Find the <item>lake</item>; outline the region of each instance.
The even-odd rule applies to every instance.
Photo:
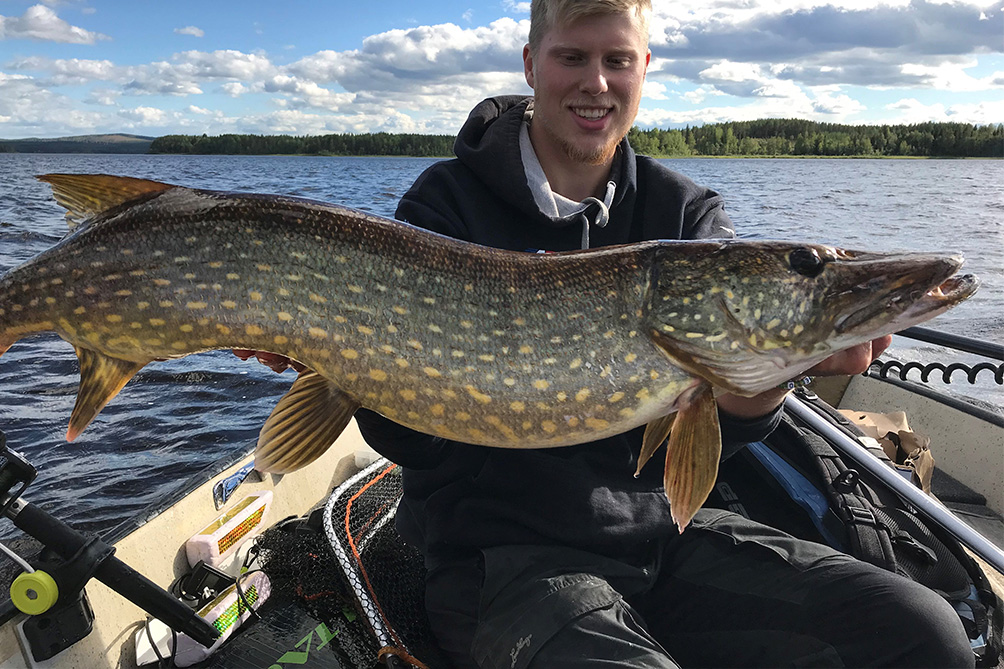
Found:
[[[41,471],[26,497],[81,529],[102,532],[124,521],[223,455],[251,448],[266,417],[293,380],[292,371],[280,376],[253,362],[243,363],[227,352],[215,352],[147,366],[72,445],[63,441],[78,382],[76,358],[70,346],[55,336],[42,336],[17,343],[0,361],[0,426],[12,447],[24,453]],[[1004,164],[999,161],[714,159],[665,160],[666,165],[722,192],[741,238],[823,242],[853,249],[962,252],[967,258],[966,270],[979,275],[985,284],[974,298],[926,326],[958,334],[1003,341],[1004,331]],[[433,159],[389,158],[0,154],[0,274],[53,245],[65,232],[64,212],[53,200],[49,187],[32,176],[52,172],[107,173],[147,178],[202,188],[280,193],[333,202],[390,216],[403,193]],[[892,355],[924,362],[940,359],[938,349],[898,339]],[[1001,387],[982,381],[976,389],[956,383],[950,389],[971,393],[997,405],[1004,404]]]

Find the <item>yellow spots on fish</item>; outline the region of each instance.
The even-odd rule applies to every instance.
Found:
[[[56,303],[57,301],[55,298],[50,296],[45,299],[46,304],[47,304],[51,305]],[[0,315],[4,315],[2,311],[0,311]]]
[[[520,317],[517,317],[517,318],[513,320],[513,324],[520,327],[525,326],[526,322],[524,318]]]
[[[405,307],[397,305],[392,307],[392,310],[396,313],[400,315],[408,315],[408,311]]]
[[[286,345],[289,341],[287,337],[282,335],[277,335],[273,338],[273,342],[278,345]]]
[[[293,317],[290,313],[283,311],[277,313],[277,317],[280,321],[287,322],[292,321]],[[235,306],[237,306],[232,302],[228,303]],[[233,308],[232,306],[228,308]],[[223,304],[226,306],[226,303]]]
[[[527,345],[523,345],[519,348],[519,352],[522,354],[529,354],[533,352],[533,348]]]
[[[264,334],[264,330],[260,327],[256,325],[250,324],[245,326],[245,330],[246,334],[253,336],[260,336]]]
[[[458,323],[464,328],[469,329],[473,327],[473,323],[471,321],[467,320],[462,320]]]
[[[643,388],[635,393],[635,398],[639,400],[647,400],[650,396],[650,392],[647,388]]]
[[[550,383],[544,379],[538,379],[533,382],[533,387],[539,390],[545,390],[550,387]]]
[[[206,309],[208,305],[206,302],[198,301],[194,301],[186,303],[186,308],[194,310],[201,310]]]
[[[491,415],[485,417],[485,422],[502,432],[505,437],[511,441],[516,441],[518,437],[514,431],[508,426],[497,416]]]
[[[758,344],[758,338],[757,340],[756,334],[751,334],[748,339],[750,345],[756,347]]]
[[[439,334],[442,334],[443,331],[441,327],[435,324],[429,324],[428,329],[432,332]]]
[[[152,318],[147,320],[149,324],[154,327],[160,327],[166,325],[166,320],[159,318]]]
[[[349,360],[353,360],[358,359],[359,355],[358,351],[351,349],[343,349],[339,352],[345,359]]]
[[[590,397],[591,393],[590,389],[586,388],[582,388],[576,393],[575,398],[577,402],[584,402]]]
[[[769,330],[773,330],[779,326],[781,321],[779,319],[775,318],[766,324],[765,328]]]
[[[630,352],[632,353],[628,353],[624,358],[625,363],[631,363],[635,361],[638,357],[636,353]]]
[[[361,294],[365,292],[363,287],[353,284],[349,284],[345,287],[351,292],[357,294]]]
[[[167,279],[159,278],[152,280],[154,284],[160,287],[165,287],[171,285],[171,281]]]
[[[606,339],[611,339],[616,335],[615,331],[611,330],[607,330],[602,336]]]
[[[99,268],[105,265],[103,261],[94,261],[90,263],[90,266],[94,268]]]
[[[155,347],[163,345],[163,340],[159,338],[148,338],[143,340],[144,344]]]
[[[465,422],[471,420],[471,415],[467,412],[463,411],[459,411],[454,414],[454,417],[458,420]]]
[[[781,337],[786,338],[790,335],[787,329],[781,329],[778,333]]]
[[[370,369],[368,373],[370,378],[376,381],[381,382],[386,381],[388,377],[386,371],[379,369]]]
[[[793,332],[796,336],[801,333],[804,329],[804,327],[800,324],[796,324],[793,329]]]
[[[162,308],[170,308],[174,306],[173,302],[169,300],[159,300],[158,305]]]
[[[133,270],[129,272],[130,276],[137,277],[141,277],[146,275],[146,271],[142,269],[136,269],[138,270]]]
[[[516,413],[521,413],[525,411],[525,404],[521,401],[513,401],[508,405],[512,411]]]
[[[194,327],[190,324],[183,324],[179,326],[179,329],[183,332],[189,333],[193,331]]]
[[[249,298],[253,301],[257,302],[262,301],[263,297],[262,293],[258,291],[249,291]]]
[[[115,295],[121,297],[127,297],[133,295],[132,291],[124,289],[115,292]]]
[[[309,299],[313,302],[319,304],[325,304],[328,300],[323,296],[313,293],[309,293]]]
[[[577,358],[573,359],[569,365],[569,369],[573,370],[578,368],[582,366],[583,362],[581,358],[577,357]]]
[[[667,325],[662,325],[662,330],[666,332],[675,332],[675,328],[673,326]]]
[[[83,292],[88,295],[93,295],[97,294],[98,290],[94,287],[93,286],[89,286],[85,288]]]
[[[683,297],[682,302],[685,305],[689,305],[691,302],[691,298],[687,297]]]
[[[464,285],[464,290],[467,292],[472,292],[474,289],[474,285],[469,283]]]
[[[123,320],[122,316],[117,314],[106,314],[106,320],[111,323],[118,323]]]
[[[481,392],[478,389],[471,385],[467,385],[465,389],[470,396],[476,401],[481,404],[488,404],[492,402],[491,396]]]
[[[625,394],[623,391],[617,391],[609,396],[607,399],[608,402],[612,404],[620,401],[624,398]]]
[[[585,419],[585,424],[587,428],[594,430],[603,430],[609,428],[610,424],[608,420],[601,419],[594,417],[590,417]]]
[[[439,378],[443,375],[441,373],[438,369],[431,367],[424,367],[423,372],[428,376],[432,378]]]
[[[396,358],[395,360],[395,364],[402,368],[406,368],[410,366],[410,364],[407,359],[401,358]]]
[[[231,300],[225,300],[220,304],[225,308],[230,309],[234,309],[237,307],[237,303]],[[281,320],[286,320],[282,316],[283,311],[279,316]]]
[[[715,335],[709,335],[705,337],[705,340],[712,343],[716,343],[723,340],[727,336],[727,332],[722,332]]]
[[[424,348],[421,342],[417,340],[413,339],[409,339],[406,343],[410,347],[416,350],[420,351]]]
[[[687,332],[685,335],[686,338],[691,339],[702,338],[705,336],[703,333],[697,332]]]
[[[403,389],[398,391],[398,393],[404,400],[409,401],[413,401],[417,399],[417,394],[414,390],[408,389]]]
[[[222,335],[227,335],[231,334],[231,327],[221,324],[216,324],[216,328]]]
[[[280,287],[277,291],[280,296],[285,297],[289,297],[290,293],[286,288]]]
[[[559,391],[556,397],[559,402],[564,402],[566,401],[568,396],[566,392],[562,391]]]
[[[549,420],[541,421],[541,428],[545,433],[552,434],[557,430],[557,426],[554,422]]]
[[[621,417],[625,418],[629,418],[633,417],[636,413],[634,409],[629,407],[626,407],[621,409],[618,413]]]
[[[465,357],[465,355],[464,351],[458,350],[452,350],[451,352],[451,356],[455,358],[461,358]]]
[[[483,362],[493,362],[495,359],[495,355],[491,354],[478,354],[478,359]]]
[[[360,325],[356,328],[361,334],[368,335],[373,335],[376,331],[372,328],[364,325]]]
[[[324,339],[328,337],[328,333],[325,329],[314,327],[308,328],[308,333],[311,337],[320,339]]]
[[[208,263],[209,268],[218,269],[222,267],[224,262],[220,261],[212,261]]]

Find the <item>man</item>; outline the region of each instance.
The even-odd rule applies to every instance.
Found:
[[[974,660],[958,618],[941,597],[914,583],[821,546],[803,542],[725,511],[703,509],[681,536],[673,526],[658,467],[647,467],[634,479],[643,428],[594,443],[544,450],[490,449],[418,434],[365,409],[356,415],[363,436],[378,451],[404,467],[404,497],[397,515],[401,535],[423,551],[428,569],[427,606],[434,633],[457,667],[498,667],[853,666],[967,666]],[[533,0],[529,43],[523,51],[524,72],[534,98],[505,97],[486,100],[473,110],[456,143],[457,159],[431,166],[402,199],[396,216],[412,224],[465,240],[518,251],[558,251],[655,239],[733,236],[719,195],[633,152],[624,138],[637,113],[648,62],[649,0]],[[724,395],[719,398],[724,457],[768,434],[777,423],[786,390],[776,389],[752,398]],[[860,373],[890,342],[885,338],[834,356],[812,371],[817,374]]]

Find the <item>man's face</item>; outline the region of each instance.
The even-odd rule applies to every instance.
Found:
[[[642,87],[650,56],[643,21],[632,12],[584,17],[550,29],[543,37],[538,53],[533,57],[528,47],[524,48],[524,65],[526,80],[534,90],[535,99],[531,135],[535,149],[541,160],[571,161],[598,165],[611,161],[618,144],[633,124],[639,107]]]

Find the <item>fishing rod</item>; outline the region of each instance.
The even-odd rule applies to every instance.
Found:
[[[842,431],[794,396],[789,396],[785,402],[785,410],[829,441],[840,454],[852,460],[860,467],[881,481],[926,518],[936,523],[999,572],[1004,574],[1004,552],[979,533],[952,514],[950,510],[902,477],[867,450],[864,445]]]

